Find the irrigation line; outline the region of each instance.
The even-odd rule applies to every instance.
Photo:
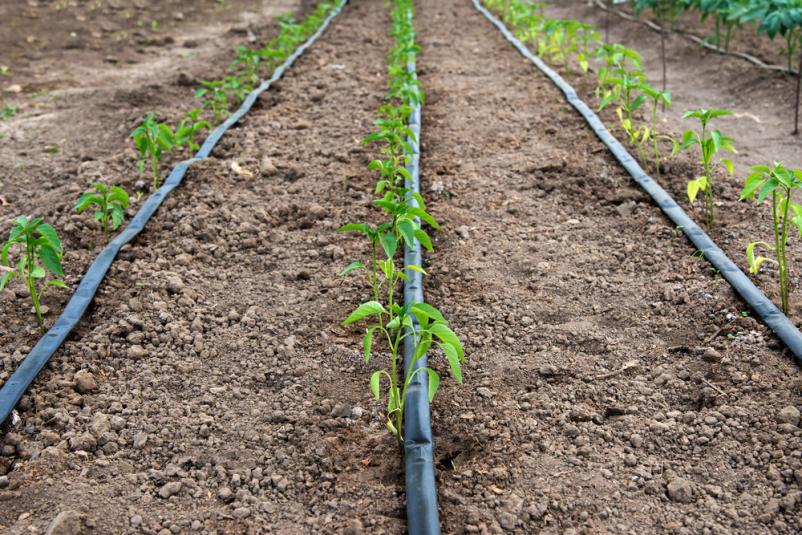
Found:
[[[413,535],[440,535],[434,464],[434,452],[430,408],[428,396],[428,373],[416,373],[408,387],[405,399],[404,445],[408,534]],[[411,102],[413,110],[409,119],[409,127],[413,134],[407,140],[411,149],[410,160],[406,167],[411,178],[405,182],[409,190],[406,200],[408,206],[418,207],[418,203],[411,193],[420,193],[420,157],[421,107],[419,103]],[[407,280],[404,285],[404,297],[405,305],[424,302],[423,291],[423,278],[421,272],[405,269]],[[406,266],[414,265],[422,268],[422,252],[420,242],[415,237],[412,246],[405,246],[404,261]],[[405,378],[409,375],[415,349],[415,336],[404,338]],[[410,54],[406,69],[417,80],[415,55]],[[414,370],[427,367],[427,358],[425,354],[414,363]],[[413,316],[413,329],[419,329],[418,319]],[[411,9],[407,16],[413,20]]]
[[[798,363],[802,365],[802,334],[793,324],[753,283],[737,266],[683,210],[671,196],[643,170],[635,159],[607,129],[592,109],[578,97],[574,89],[558,74],[536,56],[481,4],[480,0],[471,0],[473,4],[490,22],[494,24],[508,41],[513,44],[522,55],[529,60],[562,91],[566,99],[583,117],[596,134],[631,176],[653,199],[670,220],[683,231],[691,242],[730,284],[743,299],[790,350]]]
[[[301,45],[275,70],[270,78],[262,82],[243,102],[239,109],[209,135],[193,158],[180,162],[174,167],[162,186],[151,195],[147,199],[125,228],[97,255],[61,314],[53,326],[41,338],[0,389],[0,426],[10,416],[16,405],[35,378],[79,322],[87,309],[120,249],[136,237],[172,191],[181,184],[190,166],[209,156],[224,134],[250,111],[259,96],[270,88],[284,73],[323,33],[348,0],[341,0],[313,35]]]
[[[727,55],[743,59],[763,69],[781,72],[797,76],[799,71],[795,69],[766,63],[756,57],[746,53],[735,51],[730,51],[709,43],[704,39],[683,30],[673,30],[672,32],[677,34],[721,55]],[[629,21],[643,24],[653,30],[661,33],[665,31],[664,27],[654,22],[637,18],[621,10],[607,7],[601,0],[595,0],[595,4],[601,9],[614,14],[624,19]]]

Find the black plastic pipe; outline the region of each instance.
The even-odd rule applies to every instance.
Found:
[[[407,390],[405,401],[404,444],[408,534],[413,535],[440,535],[439,518],[434,468],[433,442],[428,394],[428,373],[416,373]],[[409,126],[414,135],[407,140],[411,149],[410,160],[406,167],[412,178],[405,183],[411,192],[420,193],[420,165],[421,106],[417,103],[411,103],[413,110],[409,119]],[[404,286],[405,305],[424,302],[422,273],[407,269],[405,273],[408,279]],[[405,247],[404,260],[406,265],[422,266],[422,247],[416,237],[412,246]],[[409,375],[415,349],[414,337],[409,336],[404,339],[405,378]],[[417,80],[415,56],[411,54],[406,69]],[[427,358],[425,354],[415,362],[414,369],[427,368]],[[406,201],[407,205],[417,207],[417,201],[408,193]],[[419,329],[417,319],[413,317],[413,329]],[[408,14],[411,21],[412,17],[411,10]]]
[[[794,325],[753,283],[749,278],[684,211],[664,189],[644,171],[633,157],[607,129],[592,109],[578,97],[575,91],[566,81],[539,58],[531,53],[526,46],[511,33],[502,22],[495,17],[477,0],[471,0],[476,9],[498,28],[503,35],[523,56],[529,60],[562,91],[566,99],[583,117],[596,134],[638,185],[647,192],[671,221],[683,231],[691,242],[720,273],[744,300],[789,349],[798,363],[802,365],[802,334]]]
[[[144,228],[147,223],[171,192],[182,183],[188,169],[191,165],[209,156],[224,134],[250,111],[259,96],[271,87],[284,73],[323,33],[348,0],[341,0],[313,35],[302,44],[275,70],[269,79],[264,81],[250,93],[236,112],[210,133],[194,157],[181,162],[174,167],[162,186],[149,197],[128,224],[98,255],[90,266],[76,290],[52,328],[43,336],[0,389],[0,424],[6,421],[25,392],[36,377],[80,320],[91,302],[110,267],[122,247],[133,240]]]

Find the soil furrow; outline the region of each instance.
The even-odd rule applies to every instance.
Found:
[[[433,215],[445,225],[428,260],[427,294],[467,340],[470,354],[465,388],[445,383],[433,406],[441,508],[445,532],[644,533],[793,533],[799,530],[802,431],[797,426],[802,392],[797,369],[764,326],[742,313],[743,306],[726,283],[696,257],[688,243],[630,181],[556,89],[527,62],[465,0],[420,1],[417,24],[424,53],[419,62],[420,79],[427,92],[422,153],[423,185]]]
[[[75,511],[86,532],[97,533],[265,533],[337,532],[347,528],[381,533],[404,531],[402,460],[368,396],[368,371],[360,365],[358,337],[337,325],[361,296],[362,284],[336,276],[348,260],[360,253],[360,242],[335,231],[342,224],[370,213],[366,167],[372,151],[361,144],[384,93],[384,55],[390,46],[387,11],[379,0],[356,0],[347,6],[325,34],[235,131],[226,137],[214,156],[195,167],[134,245],[125,248],[96,299],[92,311],[21,402],[21,424],[4,437],[4,470],[10,470],[0,513],[0,526],[12,533],[42,532],[59,511]]]

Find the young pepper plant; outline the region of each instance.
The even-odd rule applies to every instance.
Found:
[[[401,305],[395,302],[387,309],[379,301],[369,301],[362,304],[350,314],[342,325],[348,325],[364,319],[371,319],[375,321],[366,330],[363,340],[363,352],[365,363],[369,364],[373,351],[374,338],[377,333],[386,341],[391,353],[390,369],[378,369],[371,375],[370,388],[376,400],[380,400],[382,378],[387,378],[387,415],[386,426],[397,438],[403,445],[404,406],[409,385],[418,373],[428,373],[428,395],[430,403],[434,398],[440,383],[439,373],[429,367],[416,368],[416,364],[434,344],[441,349],[447,360],[454,379],[462,385],[461,361],[465,358],[464,350],[459,340],[439,310],[427,303]],[[414,353],[408,366],[409,370],[401,383],[399,376],[401,362],[399,356],[404,339],[413,336]],[[394,280],[404,277],[403,270],[396,270],[390,258],[382,263],[382,272],[387,279],[388,285],[392,286]],[[413,315],[419,326],[414,325]],[[409,269],[414,266],[405,266]]]
[[[763,262],[769,260],[777,265],[782,311],[787,315],[789,308],[789,273],[790,269],[787,251],[787,244],[792,225],[802,234],[802,205],[793,202],[793,194],[802,187],[802,170],[789,169],[776,162],[772,167],[764,166],[752,166],[753,172],[746,180],[739,199],[754,199],[757,204],[762,203],[770,194],[772,201],[772,220],[774,235],[774,245],[761,241],[749,243],[745,249],[750,272],[756,274]],[[754,254],[756,247],[763,247],[774,252],[774,261]]]
[[[62,279],[64,275],[62,266],[63,248],[54,227],[45,223],[42,217],[30,218],[26,216],[19,216],[14,220],[12,229],[0,252],[0,270],[5,272],[0,279],[0,292],[13,278],[21,278],[30,294],[40,331],[45,332],[41,309],[41,299],[47,286],[68,288]],[[20,256],[13,268],[10,256],[12,248],[21,248]],[[48,281],[48,271],[51,275]]]
[[[640,91],[650,101],[651,107],[651,122],[650,126],[645,125],[641,127],[641,133],[638,140],[642,159],[645,161],[645,148],[643,148],[651,139],[654,159],[654,167],[657,179],[659,180],[661,171],[661,161],[658,141],[661,137],[665,139],[671,139],[667,136],[660,136],[657,132],[657,108],[662,101],[664,109],[670,107],[671,103],[671,94],[667,91],[660,91],[644,83],[639,86]]]
[[[732,146],[733,139],[724,135],[717,129],[709,130],[709,124],[712,119],[724,116],[733,115],[731,111],[723,109],[700,109],[686,112],[682,118],[696,118],[700,124],[700,131],[689,130],[685,131],[680,141],[674,141],[673,156],[680,152],[686,151],[695,146],[699,145],[704,174],[688,182],[687,191],[689,200],[692,204],[701,190],[704,194],[705,204],[705,222],[708,227],[712,227],[714,223],[714,210],[713,206],[714,192],[712,173],[717,164],[721,164],[731,176],[733,172],[733,165],[729,159],[716,160],[716,156],[722,150],[726,150],[736,154],[736,149]]]
[[[93,206],[95,207],[94,218],[101,223],[105,239],[108,243],[110,236],[110,230],[118,230],[125,216],[125,210],[129,205],[130,200],[126,191],[118,186],[108,186],[99,182],[95,185],[95,191],[87,192],[80,196],[75,206],[76,212],[80,214]]]
[[[142,124],[133,131],[130,136],[133,140],[140,154],[139,168],[140,173],[144,172],[146,162],[150,164],[152,179],[152,189],[156,190],[162,181],[160,163],[164,156],[178,146],[175,133],[170,126],[165,123],[158,123],[155,119],[155,115],[150,113]]]

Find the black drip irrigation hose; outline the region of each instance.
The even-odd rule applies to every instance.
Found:
[[[683,210],[677,203],[658,183],[645,173],[638,163],[612,134],[607,129],[599,118],[586,103],[579,98],[573,88],[560,76],[535,55],[477,0],[471,0],[473,4],[490,22],[494,24],[508,41],[513,44],[522,55],[529,60],[562,91],[566,99],[583,117],[596,134],[638,185],[647,192],[671,221],[683,231],[691,242],[720,273],[743,299],[790,350],[798,364],[802,364],[802,334],[793,324],[752,282],[737,266]]]
[[[795,69],[767,63],[754,56],[742,52],[726,50],[707,42],[706,40],[683,30],[674,30],[675,33],[721,55],[727,55],[739,58],[747,61],[763,69],[781,72],[797,76],[799,71]],[[653,30],[661,33],[665,31],[664,27],[651,21],[645,20],[641,20],[625,12],[618,9],[608,7],[600,0],[595,0],[595,4],[601,9],[614,14],[626,20],[633,22],[638,22],[648,27]]]
[[[0,389],[0,424],[6,421],[29,386],[81,319],[95,295],[100,285],[121,248],[136,237],[172,191],[181,184],[190,166],[209,156],[224,134],[250,111],[259,96],[270,88],[284,73],[323,33],[348,0],[341,0],[313,35],[295,50],[281,65],[276,68],[271,76],[250,93],[236,112],[210,133],[194,157],[179,163],[174,167],[162,186],[149,197],[128,224],[98,255],[90,266],[76,290],[54,325],[47,331]]]
[[[404,445],[408,534],[413,535],[440,535],[440,530],[434,467],[434,453],[428,390],[428,373],[416,373],[408,387],[405,399]],[[410,193],[420,193],[420,155],[421,105],[413,102],[413,110],[409,119],[409,127],[413,134],[407,140],[411,149],[410,160],[406,167],[411,177],[405,184],[410,189],[406,201],[407,205],[417,207],[418,203]],[[404,295],[405,305],[423,302],[423,280],[420,272],[408,269],[404,271],[408,279],[404,285]],[[406,246],[404,256],[405,265],[422,266],[421,243],[415,238],[411,247]],[[405,378],[409,375],[415,349],[414,337],[407,336],[404,341]],[[408,72],[417,80],[415,58],[411,55],[407,65]],[[426,368],[428,358],[424,355],[414,363],[415,369]],[[420,327],[413,315],[413,330]],[[412,19],[412,12],[407,15]]]

